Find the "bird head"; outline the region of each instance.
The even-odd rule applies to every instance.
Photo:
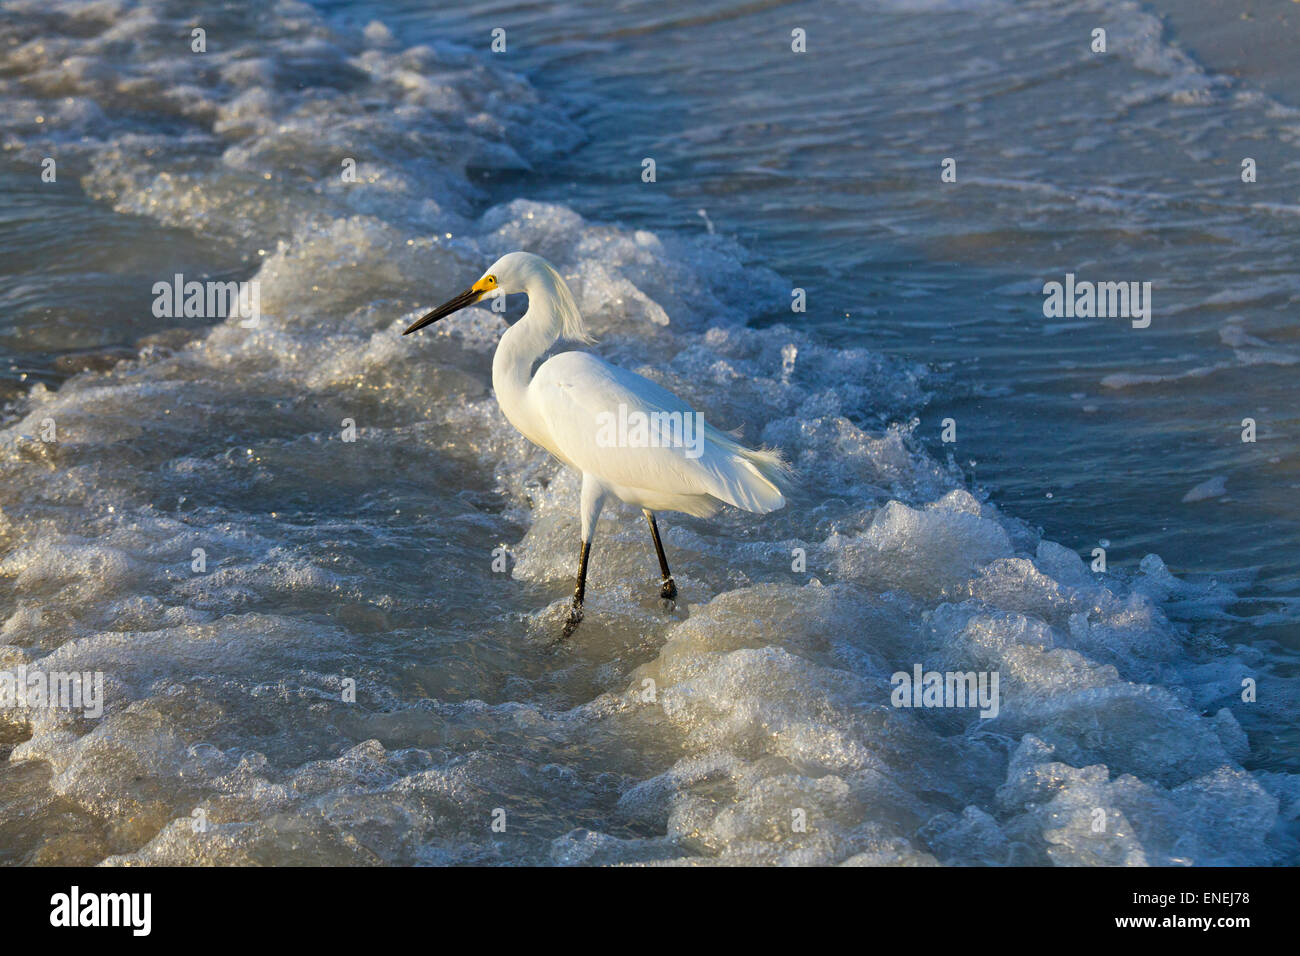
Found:
[[[528,290],[529,280],[555,271],[540,257],[527,252],[512,252],[501,257],[467,290],[425,315],[405,330],[404,335],[418,330],[477,302],[493,293],[508,294],[521,293]]]

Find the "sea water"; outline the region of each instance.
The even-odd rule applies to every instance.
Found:
[[[102,716],[56,705],[0,707],[0,859],[10,863],[543,863],[1254,864],[1297,857],[1295,335],[1296,110],[1273,76],[1253,82],[1197,60],[1158,10],[1129,3],[888,2],[805,5],[485,4],[433,11],[408,3],[127,4],[10,2],[0,16],[0,338],[7,409],[0,441],[0,669],[103,676]],[[585,623],[557,646],[578,553],[577,479],[509,427],[490,392],[490,359],[501,330],[522,311],[473,308],[408,339],[400,331],[514,248],[542,253],[564,273],[605,357],[678,391],[714,424],[786,452],[800,479],[782,512],[660,519],[681,597],[663,608],[649,535],[635,509],[612,507],[597,528]],[[1151,322],[1045,315],[1043,287],[1070,274],[1096,282],[1151,282]],[[158,315],[156,284],[256,282],[259,318]],[[915,673],[996,678],[998,707],[900,706],[898,677]]]

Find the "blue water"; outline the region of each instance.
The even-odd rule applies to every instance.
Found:
[[[1115,562],[1134,566],[1150,550],[1188,571],[1260,570],[1259,596],[1297,596],[1295,492],[1296,409],[1291,388],[1296,351],[1293,234],[1297,213],[1294,110],[1245,84],[1208,72],[1179,48],[1160,19],[1137,5],[896,2],[662,10],[658,4],[568,5],[558,11],[481,3],[432,15],[421,4],[323,5],[345,22],[382,14],[410,40],[449,40],[482,51],[488,26],[500,24],[512,41],[496,58],[567,107],[587,134],[581,146],[527,172],[488,177],[492,198],[527,197],[565,203],[591,217],[646,228],[699,232],[708,222],[809,293],[810,312],[795,319],[784,299],[757,304],[763,321],[797,321],[838,346],[862,344],[943,370],[943,388],[921,416],[920,438],[939,456],[949,453],[1016,513],[1081,550],[1111,539]],[[1051,321],[1042,317],[1042,284],[1069,271],[1101,280],[1146,280],[1156,285],[1156,321],[1139,335],[1120,320]],[[1227,495],[1209,504],[1181,502],[1192,486],[1227,475]],[[1242,142],[1266,175],[1248,188],[1236,181]],[[1103,22],[1111,25],[1109,55],[1100,58],[1078,39]],[[815,40],[805,60],[789,52],[789,25],[801,24]],[[1250,415],[1268,432],[1257,448],[1241,448],[1240,419]],[[961,157],[956,189],[939,183],[939,163],[946,156]],[[940,420],[951,415],[962,425],[956,447],[942,448]],[[646,155],[663,171],[651,188],[637,174]],[[1117,388],[1126,376],[1161,380]],[[936,76],[933,57],[940,50],[947,68]],[[857,18],[872,29],[844,31]]]
[[[1258,83],[1188,49],[1170,12],[1128,3],[897,2],[867,4],[451,6],[375,2],[204,9],[209,53],[180,44],[195,17],[182,8],[15,5],[3,15],[4,275],[0,352],[8,361],[0,521],[0,664],[104,670],[110,691],[106,716],[92,724],[53,710],[4,714],[0,858],[13,862],[194,862],[1265,863],[1295,859],[1296,417],[1293,393],[1297,115],[1273,72]],[[541,252],[568,276],[606,357],[661,379],[726,425],[787,451],[803,486],[774,517],[663,518],[682,600],[668,613],[655,600],[653,559],[635,514],[613,511],[599,529],[588,618],[572,645],[550,651],[576,556],[576,482],[512,432],[496,410],[486,373],[501,318],[475,310],[416,342],[398,335],[412,312],[444,299],[513,247]],[[914,665],[1000,671],[1004,705],[998,719],[890,707],[890,674]],[[176,273],[260,281],[265,325],[151,315],[151,283]],[[1111,319],[1045,319],[1041,286],[1066,274],[1154,284],[1152,327]],[[53,154],[61,180],[42,185],[35,170]],[[1096,24],[1108,26],[1108,53],[1088,49]],[[1241,156],[1256,159],[1259,181],[1240,183]],[[1241,418],[1257,419],[1259,442],[1240,442]],[[356,158],[359,183],[339,180],[342,158]],[[790,51],[792,27],[807,30],[808,53]],[[211,554],[203,575],[189,568],[194,546]],[[36,438],[45,419],[58,422],[57,444]],[[790,312],[793,287],[807,291],[808,312]],[[944,157],[957,159],[957,182],[939,181]],[[1101,545],[1108,571],[1086,568]]]

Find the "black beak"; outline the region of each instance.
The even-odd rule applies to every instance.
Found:
[[[404,331],[403,335],[409,334],[422,328],[477,302],[484,293],[478,290],[471,288],[419,319]]]

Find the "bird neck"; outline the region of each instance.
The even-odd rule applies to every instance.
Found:
[[[500,406],[509,421],[528,438],[535,441],[538,430],[527,401],[527,390],[533,375],[533,367],[558,338],[561,331],[561,323],[550,309],[544,296],[529,289],[529,307],[524,316],[504,333],[494,355],[492,370],[493,386]]]

